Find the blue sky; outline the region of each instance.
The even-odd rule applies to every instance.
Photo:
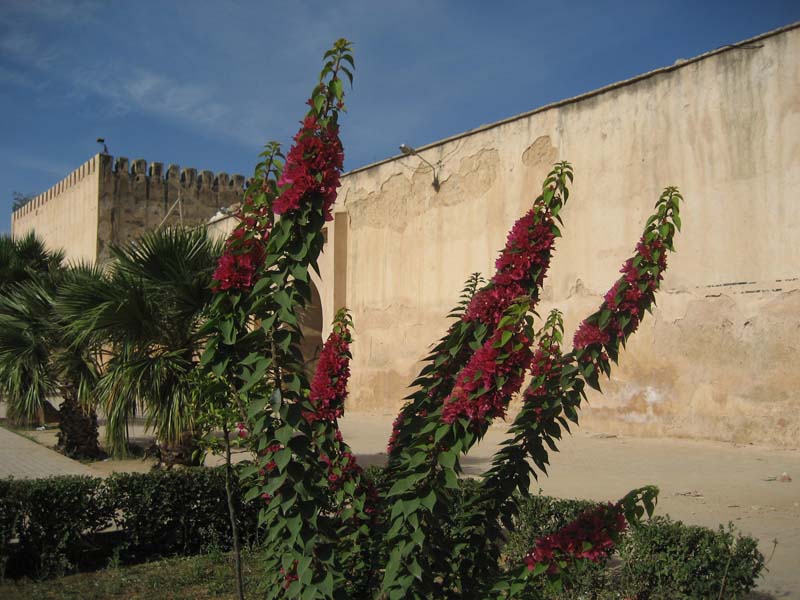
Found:
[[[798,0],[657,1],[435,1],[242,1],[0,0],[0,231],[9,232],[12,192],[35,194],[45,190],[100,149],[94,139],[105,136],[112,155],[248,175],[263,144],[274,138],[287,145],[304,111],[303,104],[320,70],[322,53],[340,36],[355,43],[356,74],[342,126],[347,170],[394,155],[399,144],[422,145],[729,44],[800,20]]]

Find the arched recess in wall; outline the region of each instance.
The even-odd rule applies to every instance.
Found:
[[[303,336],[303,342],[301,348],[306,368],[306,372],[309,377],[313,376],[321,349],[323,342],[322,334],[323,324],[323,317],[321,297],[317,286],[313,280],[310,284],[312,297],[311,302],[299,315],[299,321]]]

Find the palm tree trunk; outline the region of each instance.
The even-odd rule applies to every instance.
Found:
[[[70,387],[63,387],[62,392],[64,400],[60,409],[60,419],[57,449],[67,456],[75,458],[96,458],[102,455],[98,440],[98,428],[96,412],[92,409],[86,410],[78,403],[76,391]]]
[[[188,431],[181,434],[180,440],[174,441],[159,441],[160,449],[161,461],[168,469],[175,465],[192,466],[199,466],[202,462],[202,455],[198,451],[198,435],[194,432]]]

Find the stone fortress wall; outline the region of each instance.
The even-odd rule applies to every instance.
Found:
[[[109,154],[98,154],[50,189],[12,214],[12,233],[16,237],[34,229],[51,248],[65,248],[68,260],[104,261],[108,259],[110,244],[124,244],[161,225],[206,223],[219,209],[241,201],[245,182],[244,176],[216,173],[171,165],[164,169],[163,163],[154,162],[148,167],[146,160],[129,161],[125,156],[115,159]]]
[[[440,191],[433,189],[431,169],[416,157],[400,156],[353,171],[344,178],[336,209],[347,216],[347,304],[355,320],[350,405],[355,409],[395,413],[420,367],[419,360],[449,326],[445,315],[455,303],[464,280],[475,270],[491,276],[496,255],[512,223],[528,209],[553,163],[566,158],[575,166],[575,183],[563,216],[564,226],[543,291],[542,317],[554,306],[564,311],[568,341],[582,318],[597,307],[635,245],[654,203],[665,186],[677,185],[685,197],[683,223],[655,311],[632,338],[602,396],[592,392],[581,419],[586,430],[614,434],[686,437],[796,447],[800,438],[800,369],[796,365],[800,344],[800,23],[618,84],[418,149],[431,164],[440,163]],[[335,306],[324,312],[328,323]]]

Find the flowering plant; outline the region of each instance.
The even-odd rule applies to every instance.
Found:
[[[343,161],[338,118],[345,105],[341,76],[352,77],[353,60],[349,43],[341,39],[325,56],[325,67],[308,103],[310,108],[285,159],[275,143],[266,147],[214,276],[216,296],[208,329],[210,341],[203,356],[209,394],[242,424],[235,428],[252,449],[257,460],[241,472],[250,500],[259,503],[268,549],[265,579],[268,598],[354,598],[352,572],[367,572],[369,594],[384,598],[507,598],[543,577],[556,586],[573,568],[609,555],[622,530],[652,511],[657,489],[646,486],[586,516],[533,546],[523,564],[504,569],[498,541],[516,513],[515,492],[528,495],[532,476],[545,472],[549,454],[571,422],[576,424],[586,385],[599,388],[599,373],[609,374],[620,349],[652,305],[679,222],[679,191],[669,187],[660,199],[634,254],[598,310],[582,322],[569,353],[562,352],[563,325],[559,311],[552,312],[537,332],[535,310],[560,229],[574,171],[568,162],[556,163],[529,211],[513,226],[488,284],[473,274],[452,317],[456,319],[428,357],[394,425],[384,482],[375,487],[360,467],[338,428],[347,396],[352,322],[346,310],[339,311],[310,382],[299,349],[302,336],[298,316],[311,299],[309,268],[315,268],[324,240],[322,226],[330,219]],[[494,419],[505,416],[510,398],[520,391],[523,403],[509,430],[509,435],[457,523],[449,511],[461,472],[460,460],[484,434]],[[378,533],[388,554],[369,552],[369,541]]]

